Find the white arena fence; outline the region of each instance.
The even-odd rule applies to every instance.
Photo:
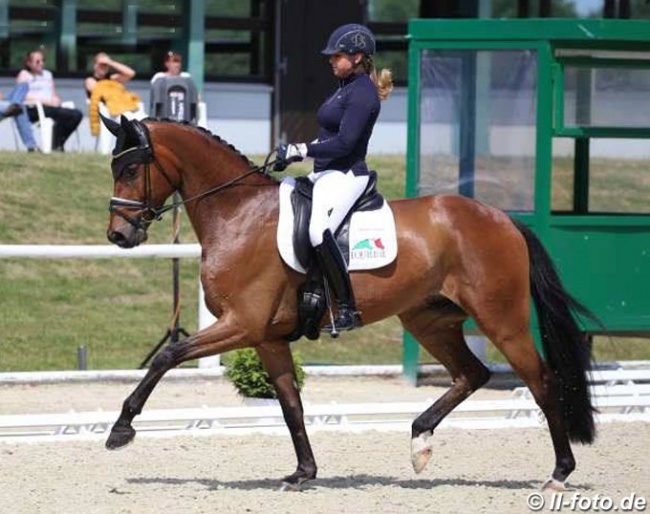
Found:
[[[199,244],[153,244],[143,245],[130,249],[123,249],[113,245],[12,245],[0,245],[0,259],[5,258],[67,259],[127,258],[197,258],[201,256],[201,248]],[[214,316],[209,312],[203,300],[203,291],[199,279],[198,316],[198,329],[211,325],[215,320]],[[199,359],[199,367],[214,367],[219,366],[220,362],[219,356]]]
[[[44,259],[67,258],[89,259],[96,258],[178,258],[201,257],[201,248],[199,244],[151,244],[143,245],[130,249],[123,249],[113,245],[50,245],[46,244],[30,245],[5,245],[0,245],[0,258],[39,258]]]
[[[284,435],[288,434],[279,405],[257,406],[146,410],[133,421],[139,436],[169,436],[184,435],[199,436],[260,433]],[[413,420],[434,402],[433,398],[425,401],[413,402],[396,402],[305,404],[305,421],[309,432],[322,431],[359,432],[368,430],[387,431],[408,431]],[[99,410],[92,412],[71,412],[59,414],[0,415],[0,442],[68,441],[105,439],[119,413]],[[594,403],[599,412],[596,416],[597,423],[633,421],[650,422],[650,366],[643,369],[622,369],[597,371],[592,374],[592,390]],[[457,407],[441,424],[441,428],[484,429],[538,427],[545,427],[545,418],[525,387],[514,388],[509,398],[498,400],[468,400]]]
[[[287,434],[279,406],[259,407],[199,408],[164,410],[146,410],[133,423],[141,435],[197,435],[255,433]],[[407,430],[414,418],[429,407],[435,399],[423,402],[305,405],[305,421],[310,430],[360,431],[365,430]],[[97,411],[56,414],[0,415],[0,441],[69,440],[104,438],[117,416],[118,412]],[[595,404],[599,411],[597,422],[620,421],[639,421],[650,422],[650,367],[646,366],[642,369],[623,369],[594,371],[592,389]],[[526,388],[516,388],[509,399],[501,400],[472,400],[461,403],[440,427],[473,428],[528,427],[544,425],[544,418]],[[195,258],[201,255],[199,244],[164,244],[160,245],[144,245],[127,251],[111,245],[0,245],[0,258]],[[207,326],[215,320],[203,305],[203,291],[199,290],[199,327]],[[350,366],[348,372],[364,374],[368,367]],[[206,370],[196,372],[221,375],[218,369]],[[213,361],[200,367],[218,366],[219,360]],[[392,366],[390,372],[399,372],[399,366]],[[171,370],[170,374],[181,373],[186,370]],[[308,374],[318,371],[307,369]],[[326,368],[322,374],[329,374]]]

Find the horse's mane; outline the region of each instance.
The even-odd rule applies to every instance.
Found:
[[[233,145],[228,142],[224,139],[205,128],[190,123],[186,121],[179,121],[167,118],[151,118],[151,117],[146,120],[158,122],[175,124],[187,126],[201,133],[215,141],[220,145],[225,147],[234,153],[244,161],[250,169],[257,167],[256,163],[250,159]],[[260,173],[268,178],[278,183],[278,179],[264,173]]]

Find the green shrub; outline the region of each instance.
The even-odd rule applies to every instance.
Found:
[[[235,351],[232,359],[226,366],[225,376],[230,380],[242,396],[252,398],[262,398],[273,399],[278,398],[269,376],[264,369],[262,364],[255,350],[250,348],[245,349]],[[294,363],[296,374],[296,379],[299,391],[303,387],[305,376],[301,360],[298,356],[294,355]]]

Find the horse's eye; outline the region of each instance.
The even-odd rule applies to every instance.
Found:
[[[126,179],[133,179],[137,176],[138,166],[134,164],[133,165],[129,165],[124,168],[123,172]]]

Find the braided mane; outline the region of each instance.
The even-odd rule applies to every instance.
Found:
[[[229,143],[224,139],[205,128],[192,124],[186,121],[179,121],[166,118],[150,118],[145,119],[152,121],[159,122],[176,124],[188,126],[210,137],[223,146],[224,146],[231,150],[236,154],[251,168],[257,165],[233,145]]]

